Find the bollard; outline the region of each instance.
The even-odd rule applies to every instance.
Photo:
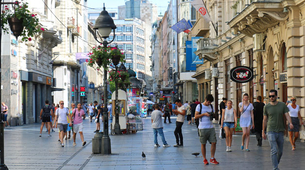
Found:
[[[101,132],[97,132],[94,136],[94,138],[92,140],[92,153],[95,154],[101,154],[102,139],[103,133]]]

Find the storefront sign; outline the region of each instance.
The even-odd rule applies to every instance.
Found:
[[[235,82],[238,83],[246,83],[252,80],[253,78],[253,70],[251,68],[244,66],[240,66],[236,67],[230,70],[230,79]]]
[[[46,85],[51,85],[52,83],[52,78],[50,77],[46,77]]]
[[[287,81],[287,73],[280,73],[280,77],[279,78],[281,83],[286,83]]]
[[[47,77],[36,73],[32,73],[32,81],[35,82],[45,84],[47,82],[46,78]]]

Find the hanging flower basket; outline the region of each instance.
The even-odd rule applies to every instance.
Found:
[[[124,58],[124,54],[116,47],[106,47],[96,46],[98,47],[93,47],[92,50],[88,55],[90,58],[90,60],[88,60],[88,65],[92,67],[96,64],[98,65],[98,69],[102,67],[106,70],[108,70],[108,67],[111,66],[111,62],[115,65],[116,63],[116,66],[119,62],[123,63],[125,62]]]
[[[14,9],[9,9],[6,5],[3,11],[2,9],[1,19],[2,21],[1,25],[2,29],[5,33],[10,34],[12,30],[14,37],[15,35],[17,40],[20,35],[22,37],[22,41],[31,41],[33,37],[39,36],[41,32],[45,30],[46,29],[42,28],[37,17],[37,14],[32,14],[28,8],[28,3],[24,3],[20,4],[20,2],[16,2],[16,3],[13,8]]]
[[[109,72],[109,80],[110,82],[114,82],[117,81],[119,87],[123,89],[124,89],[126,82],[128,83],[129,82],[129,78],[128,73],[127,71],[117,71],[113,70]],[[123,81],[122,77],[125,77]]]

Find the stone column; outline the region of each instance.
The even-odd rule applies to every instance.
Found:
[[[36,108],[36,118],[37,122],[41,122],[41,120],[39,118],[40,112],[42,107],[42,103],[44,103],[43,96],[42,98],[43,94],[42,96],[42,90],[41,86],[42,86],[44,85],[37,84],[36,97],[36,106],[35,104]]]
[[[43,84],[41,86],[41,95],[42,95],[41,99],[44,105],[45,101],[45,100],[49,100],[50,101],[48,98],[48,96],[46,86],[47,85]]]
[[[26,85],[26,114],[25,112],[26,116],[26,124],[34,123],[33,114],[33,82],[27,82]]]

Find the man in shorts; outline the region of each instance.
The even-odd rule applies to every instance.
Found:
[[[55,123],[58,119],[58,123],[57,125],[59,130],[59,134],[60,140],[62,147],[64,147],[63,139],[64,135],[67,131],[68,124],[67,117],[68,116],[71,121],[72,119],[70,113],[69,115],[69,110],[66,108],[64,108],[64,102],[62,101],[58,102],[60,103],[60,108],[57,109],[55,115],[56,115],[55,118]],[[54,124],[53,127],[55,127]],[[72,127],[72,124],[71,125]]]
[[[92,103],[90,103],[87,109],[88,110],[90,122],[92,122],[92,118],[94,117],[94,111],[93,110],[94,108]]]
[[[82,146],[85,146],[86,142],[85,140],[84,142],[83,129],[83,118],[85,117],[85,113],[83,109],[81,109],[82,107],[83,106],[79,103],[77,106],[77,107],[76,111],[72,113],[73,121],[74,122],[73,125],[73,137],[74,143],[73,141],[73,146],[76,146],[76,137],[77,133],[79,133],[82,141]]]
[[[52,125],[51,120],[51,118],[53,114],[53,108],[50,104],[49,106],[49,102],[47,99],[45,102],[45,106],[43,106],[43,108],[41,110],[40,114],[40,118],[42,121],[40,129],[40,133],[39,137],[43,136],[42,135],[42,131],[44,126],[45,123],[46,125],[46,126],[48,133],[48,137],[51,137],[50,133],[50,129]]]
[[[213,126],[213,124],[210,118],[210,116],[213,111],[212,107],[214,107],[210,104],[215,100],[211,94],[208,94],[205,99],[205,101],[201,104],[197,105],[195,113],[195,119],[199,119],[199,127],[198,125],[200,139],[201,145],[201,149],[204,160],[205,161],[203,161],[205,165],[208,165],[209,163],[206,158],[206,145],[207,141],[209,141],[211,145],[211,154],[210,163],[215,164],[219,164],[214,157],[216,149],[216,142],[217,142],[215,130]]]

